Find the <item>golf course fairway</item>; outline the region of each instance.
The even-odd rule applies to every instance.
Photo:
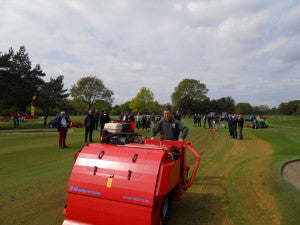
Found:
[[[228,136],[228,129],[222,128],[218,131],[193,126],[191,118],[182,120],[190,129],[187,141],[193,142],[193,148],[202,156],[196,179],[194,185],[184,193],[181,201],[173,203],[170,221],[170,225],[231,224],[277,224],[296,225],[300,224],[300,190],[281,177],[281,166],[286,162],[300,157],[300,117],[294,116],[270,116],[270,128],[258,130],[244,127],[244,140],[236,140]],[[67,142],[69,149],[57,149],[57,132],[46,132],[26,133],[26,129],[20,130],[1,130],[0,137],[1,144],[0,151],[0,224],[39,224],[48,225],[61,224],[64,218],[62,211],[65,205],[67,184],[74,162],[74,154],[84,146],[83,138],[84,128],[74,128],[68,133]],[[150,135],[147,131],[139,131],[145,137]],[[188,156],[189,163],[193,164],[193,156]],[[42,119],[31,123],[42,123]],[[79,116],[77,120],[83,120]],[[38,129],[35,125],[34,129]]]

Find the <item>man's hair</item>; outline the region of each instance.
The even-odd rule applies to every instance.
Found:
[[[171,108],[170,107],[166,107],[165,106],[164,111],[168,111],[172,112]]]

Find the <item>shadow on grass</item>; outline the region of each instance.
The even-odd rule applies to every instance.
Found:
[[[209,224],[213,224],[217,225],[223,223],[224,213],[222,209],[223,205],[222,199],[215,195],[211,194],[190,193],[186,193],[183,200],[179,202],[173,202],[172,211],[171,213],[170,224],[177,225],[186,225]]]
[[[177,202],[173,202],[172,212],[171,213],[170,224],[175,225],[186,225],[209,224],[213,224],[215,225],[222,224],[224,219],[225,214],[223,210],[226,203],[224,196],[224,190],[222,185],[223,177],[215,176],[206,176],[199,179],[195,182],[195,188],[192,188],[183,193],[182,201]]]

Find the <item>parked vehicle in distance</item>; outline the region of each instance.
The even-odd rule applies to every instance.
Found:
[[[52,128],[58,127],[57,126],[57,122],[56,118],[52,119],[51,119],[49,123],[49,127]]]
[[[49,123],[49,127],[52,128],[58,127],[57,126],[57,122],[56,118],[52,119],[51,119]],[[70,127],[77,127],[77,128],[85,126],[82,124],[84,123],[78,122],[71,122]]]
[[[10,121],[10,117],[4,116],[3,116],[0,121],[3,122],[9,122]]]
[[[20,113],[20,117],[18,118],[22,117],[20,118],[24,118],[24,120],[29,119],[38,119],[38,116],[36,115],[31,115],[27,113]],[[10,117],[13,117],[14,115],[15,114],[10,114]]]
[[[84,126],[84,124],[80,122],[71,122],[71,127],[75,127],[79,128]]]

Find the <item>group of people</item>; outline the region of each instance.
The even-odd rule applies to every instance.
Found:
[[[226,117],[224,118],[223,119],[221,115],[215,114],[204,114],[203,116],[200,114],[194,114],[193,120],[194,122],[194,126],[196,126],[201,127],[201,123],[203,120],[203,127],[206,128],[206,124],[208,124],[208,128],[216,130],[218,130],[218,126],[222,125],[226,128],[227,127],[220,123],[222,120],[226,120],[228,124],[229,134],[231,137],[239,140],[243,140],[243,136],[242,132],[244,125],[244,119],[242,115],[230,114]]]
[[[173,117],[171,109],[164,109],[163,115],[155,115],[153,112],[150,116],[143,114],[137,113],[136,118],[132,113],[123,112],[119,117],[120,120],[129,121],[136,121],[136,129],[144,129],[151,128],[151,139],[155,139],[155,136],[160,132],[160,138],[164,140],[183,141],[187,137],[189,129],[181,122],[181,116],[178,110]],[[106,122],[107,124],[111,119],[106,111],[90,110],[89,111],[84,120],[85,132],[84,141],[93,142],[93,131],[98,129],[100,123],[100,136]],[[243,138],[242,130],[244,125],[243,115],[229,114],[227,120],[229,131],[229,135],[233,138],[240,140],[244,139]],[[194,126],[200,126],[203,119],[203,127],[205,128],[207,122],[209,128],[213,129],[214,127],[216,130],[221,120],[221,116],[216,114],[204,114],[206,115],[194,114]],[[67,130],[70,124],[70,120],[66,116],[65,112],[61,112],[57,121],[57,125],[59,133],[59,148],[66,148],[68,147],[65,142]],[[181,136],[179,136],[181,131]]]
[[[205,114],[203,115],[199,114],[195,114],[193,118],[194,122],[194,126],[196,126],[201,127],[203,123],[203,129],[204,127],[205,129],[208,124],[208,128],[218,130],[218,126],[220,125],[220,122],[222,118],[222,116],[217,114]]]
[[[135,121],[136,127],[139,130],[149,130],[150,128],[152,129],[154,124],[162,118],[163,117],[159,114],[151,113],[153,114],[148,115],[144,113],[142,116],[142,114],[138,112],[135,117],[132,113],[125,112],[122,112],[120,115],[119,119],[121,120],[134,121]]]
[[[241,140],[243,139],[243,135],[242,131],[244,126],[244,119],[242,115],[230,114],[229,114],[227,119],[229,131],[229,136],[236,139]]]
[[[86,143],[89,139],[89,142],[93,142],[93,132],[94,130],[98,130],[99,124],[100,126],[100,137],[101,135],[102,130],[104,127],[105,123],[107,123],[111,120],[109,116],[106,111],[102,111],[100,112],[97,110],[89,110],[84,120],[85,133],[84,140]],[[56,120],[57,130],[59,133],[59,139],[58,144],[60,149],[67,148],[66,142],[67,130],[70,126],[71,122],[69,118],[63,110],[59,115]]]
[[[110,117],[106,111],[102,111],[100,112],[97,110],[89,110],[84,120],[85,133],[84,140],[86,143],[89,139],[89,142],[93,142],[93,131],[98,129],[99,123],[100,125],[100,136],[105,124],[109,122],[110,122],[111,118]]]

